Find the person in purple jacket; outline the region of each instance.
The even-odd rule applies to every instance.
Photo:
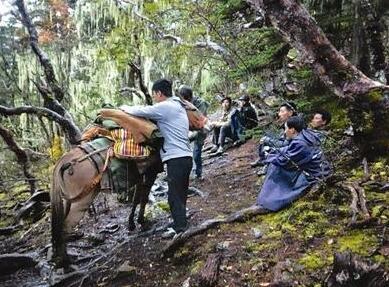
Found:
[[[309,130],[304,129],[305,124],[303,118],[294,115],[285,122],[285,136],[289,142],[288,146],[281,148],[275,153],[270,155],[266,158],[265,162],[269,164],[264,183],[257,198],[257,204],[272,211],[277,211],[285,207],[304,194],[308,187],[321,180],[323,180],[331,174],[331,169],[328,163],[325,159],[320,146],[321,142],[317,134]]]

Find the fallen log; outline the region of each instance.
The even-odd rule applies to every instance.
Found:
[[[336,253],[334,257],[334,261],[332,270],[326,279],[326,287],[333,287],[360,286],[367,287],[380,287],[389,286],[389,274],[378,264],[373,264],[368,261],[363,259],[348,252],[343,253]]]
[[[0,255],[0,275],[4,275],[11,274],[19,270],[20,269],[34,267],[38,262],[31,255],[25,254],[12,253],[10,254],[4,254]]]
[[[199,225],[190,228],[184,232],[178,235],[166,245],[162,252],[162,256],[164,257],[172,255],[178,248],[185,244],[188,239],[204,232],[210,229],[218,226],[222,224],[226,224],[236,222],[244,222],[259,214],[265,214],[271,212],[265,208],[254,205],[253,206],[240,210],[226,217],[210,219],[205,221]]]

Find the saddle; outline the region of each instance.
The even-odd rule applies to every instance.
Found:
[[[107,109],[102,109],[96,120],[85,129],[82,135],[82,143],[78,147],[87,154],[81,160],[89,159],[94,165],[98,173],[95,178],[86,189],[91,190],[95,188],[100,184],[100,190],[112,190],[119,193],[128,188],[129,170],[138,170],[138,175],[144,174],[151,168],[157,171],[163,170],[163,166],[158,155],[159,149],[163,143],[163,138],[155,124],[145,119],[129,115],[121,110]],[[105,157],[100,154],[104,151],[108,151]]]

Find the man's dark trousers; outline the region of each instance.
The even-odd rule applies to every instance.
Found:
[[[168,189],[168,201],[170,208],[174,224],[173,227],[177,233],[186,229],[188,225],[186,215],[186,207],[187,195],[189,183],[189,178],[192,167],[192,157],[182,157],[180,158],[176,158],[166,161],[167,165]]]

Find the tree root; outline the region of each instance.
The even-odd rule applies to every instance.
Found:
[[[162,252],[162,256],[164,257],[172,255],[178,248],[185,244],[188,239],[199,234],[203,233],[208,230],[216,227],[222,224],[226,224],[236,222],[244,222],[257,215],[269,213],[270,211],[261,207],[255,205],[250,207],[240,210],[224,218],[215,218],[207,220],[197,226],[192,227],[177,236],[171,241],[165,247]]]
[[[110,261],[112,261],[117,252],[116,251],[123,248],[133,240],[137,238],[144,237],[154,234],[157,230],[165,228],[169,225],[167,223],[166,226],[160,227],[155,226],[150,230],[129,236],[126,240],[116,246],[108,252],[98,257],[85,266],[81,269],[75,271],[62,276],[55,276],[55,273],[50,279],[50,286],[81,286],[89,277],[93,277],[92,275],[97,273],[101,271]]]
[[[345,183],[340,183],[339,186],[345,190],[346,190],[350,191],[352,198],[350,205],[350,206],[352,213],[352,217],[349,226],[355,228],[355,226],[363,226],[365,222],[369,222],[370,224],[371,218],[370,214],[366,206],[366,197],[364,189],[356,182],[347,182]],[[359,213],[363,218],[364,219],[361,225],[361,222],[357,223],[357,219]]]

